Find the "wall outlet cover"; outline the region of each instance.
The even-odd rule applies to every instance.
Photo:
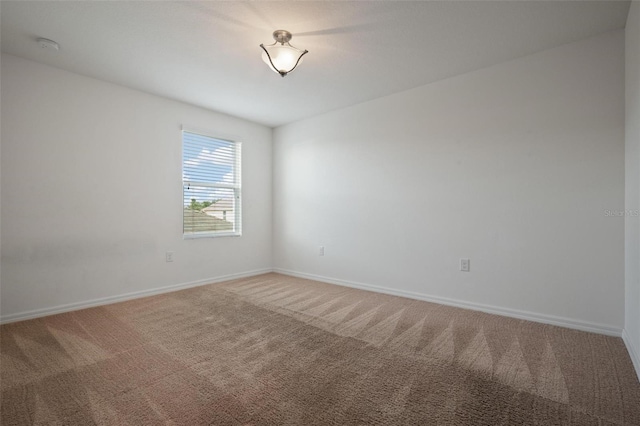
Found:
[[[461,258],[460,261],[460,271],[467,272],[471,271],[470,270],[470,259],[466,258]]]

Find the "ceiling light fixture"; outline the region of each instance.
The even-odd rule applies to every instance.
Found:
[[[277,30],[273,32],[274,43],[268,46],[260,45],[263,50],[262,57],[263,61],[275,72],[279,73],[283,77],[295,69],[302,60],[302,57],[309,51],[296,48],[289,43],[292,37],[291,33],[285,30]]]

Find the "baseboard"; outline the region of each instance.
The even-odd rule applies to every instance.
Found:
[[[278,268],[274,268],[272,272],[349,287],[425,301],[461,308],[536,322],[617,337],[622,337],[622,329],[607,326],[584,321],[579,321],[567,318],[530,312],[463,301],[420,293],[395,289],[339,279]]]
[[[167,293],[179,290],[225,281],[259,275],[266,273],[273,272],[272,268],[260,269],[210,278],[184,283],[145,290],[79,302],[51,307],[2,316],[0,316],[0,324],[8,323],[41,317],[66,312],[72,311],[134,299],[160,294]]]
[[[626,346],[627,350],[629,354],[639,380],[640,380],[640,348],[635,348],[630,339],[626,329],[623,329],[622,334],[622,338]]]
[[[278,268],[266,268],[210,278],[184,283],[107,297],[7,315],[0,316],[0,324],[25,320],[98,306],[170,292],[193,287],[241,278],[259,275],[271,272],[349,287],[420,300],[510,317],[606,335],[622,337],[627,347],[636,370],[640,377],[640,358],[637,351],[632,345],[624,330],[588,322],[512,309],[468,302],[425,294],[333,278]]]

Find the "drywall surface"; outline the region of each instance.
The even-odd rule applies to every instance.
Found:
[[[2,149],[1,124],[2,121],[1,116],[1,101],[0,103],[0,190],[1,188],[1,175],[2,177],[1,168],[2,163],[1,158]],[[2,239],[1,236],[2,225],[1,222],[1,210],[2,212],[1,203],[1,192],[0,194],[0,260],[2,255],[1,249],[2,245],[1,244]],[[2,297],[1,293],[2,283],[2,271],[1,260],[0,263],[0,308],[1,304]],[[1,64],[2,60],[0,54],[0,81],[1,83],[1,68],[2,70]],[[0,84],[0,100],[2,96],[2,88]],[[0,319],[2,314],[0,309]]]
[[[640,209],[640,4],[635,0],[631,5],[625,32],[625,62],[626,66],[625,75],[626,104],[625,161],[625,289],[625,340],[634,360],[637,372],[640,378],[640,219],[639,215]]]
[[[624,319],[624,218],[616,215],[624,206],[624,32],[617,31],[542,52],[496,66],[280,127],[274,130],[274,267],[280,271],[365,285],[463,302],[466,306],[483,305],[574,321],[580,324],[621,331]],[[470,258],[470,272],[460,272],[460,258]],[[324,246],[324,256],[319,256],[319,246]]]
[[[2,306],[2,318],[9,319],[34,311],[45,313],[60,306],[183,284],[271,268],[271,174],[272,130],[267,127],[46,66],[10,55],[2,55],[2,167]],[[182,240],[181,128],[184,124],[242,142],[243,233],[241,237],[210,238]],[[174,262],[165,262],[166,251],[174,251]]]

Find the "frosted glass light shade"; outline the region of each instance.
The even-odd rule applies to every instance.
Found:
[[[264,46],[265,51],[263,51],[262,56],[263,61],[275,72],[281,74],[284,72],[285,74],[293,70],[296,66],[298,64],[302,62],[302,56],[305,52],[287,44],[283,45],[274,44],[276,45]],[[269,59],[270,56],[271,62]]]

